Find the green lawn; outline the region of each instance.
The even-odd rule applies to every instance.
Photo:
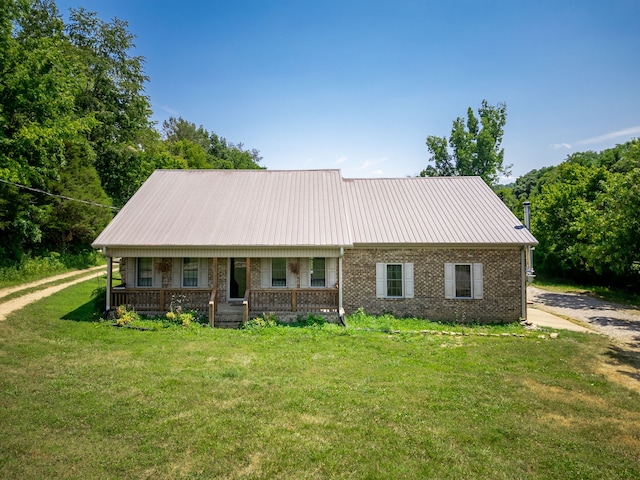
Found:
[[[608,381],[596,371],[609,343],[600,336],[561,332],[557,339],[509,336],[480,336],[473,333],[524,333],[517,327],[464,327],[468,337],[413,333],[409,330],[437,329],[426,322],[391,320],[352,319],[349,326],[283,327],[242,331],[173,327],[144,332],[91,322],[89,294],[98,285],[96,280],[77,285],[8,317],[0,326],[0,478],[353,478],[502,478],[597,479],[640,478],[640,395]]]

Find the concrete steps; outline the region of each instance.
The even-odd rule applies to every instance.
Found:
[[[232,328],[236,329],[242,326],[244,310],[242,305],[219,304],[214,319],[214,328]]]

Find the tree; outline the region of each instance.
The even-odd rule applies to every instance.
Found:
[[[498,182],[500,175],[508,176],[510,172],[510,165],[504,166],[504,149],[500,148],[502,142],[506,120],[506,103],[500,103],[494,107],[483,100],[476,116],[471,108],[468,108],[466,122],[464,118],[458,117],[453,123],[450,137],[427,136],[426,144],[431,156],[429,161],[434,163],[421,172],[419,176],[480,176],[489,186],[495,186]]]
[[[87,78],[80,93],[75,98],[78,111],[94,116],[98,121],[87,136],[96,155],[95,167],[106,191],[115,201],[116,205],[120,205],[122,199],[128,199],[132,192],[128,182],[139,172],[139,161],[137,154],[141,140],[152,127],[150,119],[151,111],[149,100],[144,93],[144,86],[148,79],[143,70],[144,58],[130,54],[134,46],[134,36],[127,29],[128,23],[117,18],[108,23],[98,18],[96,12],[90,12],[82,8],[71,10],[70,22],[66,29],[69,41],[75,47],[74,52],[84,67]],[[121,173],[123,178],[115,178]]]
[[[66,152],[69,145],[87,145],[86,134],[97,124],[93,116],[77,112],[75,100],[87,79],[84,69],[72,52],[62,30],[62,22],[52,1],[26,2],[3,2],[1,22],[0,87],[0,178],[8,182],[47,191],[59,177],[67,162]],[[0,202],[3,207],[0,211],[0,255],[15,259],[20,257],[24,250],[39,246],[43,238],[42,228],[51,214],[51,199],[4,182],[0,190]]]

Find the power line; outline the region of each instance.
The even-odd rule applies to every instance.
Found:
[[[90,205],[102,207],[112,209],[118,211],[119,208],[94,202],[72,198],[67,196],[52,193],[44,191],[40,189],[35,188],[26,186],[12,182],[0,178],[0,182],[35,192],[41,193],[50,196],[59,198],[78,202]]]

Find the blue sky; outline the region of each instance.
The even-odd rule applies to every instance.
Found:
[[[116,17],[127,21],[136,39],[136,54],[146,57],[145,72],[151,77],[147,89],[158,124],[172,115],[182,117],[230,140],[259,150],[268,169],[341,168],[345,177],[399,177],[415,175],[428,165],[427,135],[449,135],[452,121],[486,99],[490,104],[507,103],[507,118],[504,141],[506,163],[513,164],[513,176],[519,176],[532,169],[560,163],[570,153],[589,150],[599,151],[640,136],[640,0],[591,0],[520,1],[462,0],[451,2],[392,0],[224,0],[195,1],[133,0],[59,0],[55,2],[65,16],[70,7],[84,6],[106,20]]]

